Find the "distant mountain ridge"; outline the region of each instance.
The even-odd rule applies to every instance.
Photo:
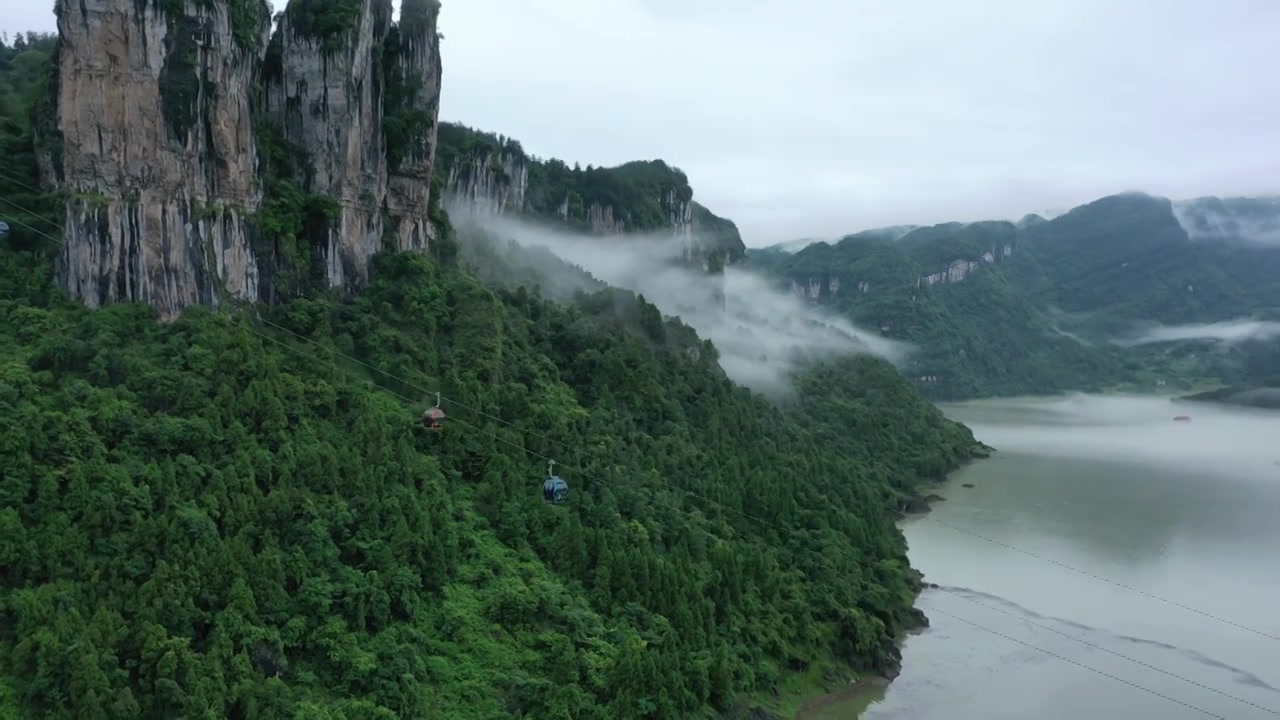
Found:
[[[1124,387],[1151,389],[1194,386],[1239,380],[1242,362],[1234,350],[1193,338],[1171,343],[1140,343],[1120,348],[1115,339],[1142,333],[1152,327],[1280,317],[1280,197],[1202,198],[1176,202],[1136,191],[1102,198],[1050,219],[1032,215],[1017,221],[954,222],[916,228],[894,239],[897,228],[864,231],[790,252],[778,246],[748,252],[748,262],[811,303],[824,305],[881,334],[914,343],[921,349],[905,370],[934,398],[952,398]]]

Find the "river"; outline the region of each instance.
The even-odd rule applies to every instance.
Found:
[[[1274,718],[1280,715],[1280,414],[1155,398],[1075,395],[1063,398],[981,401],[943,406],[945,414],[969,425],[979,439],[997,448],[996,455],[953,474],[930,514],[903,521],[912,564],[940,588],[926,590],[918,600],[932,626],[904,640],[902,674],[885,689],[825,709],[810,720],[916,718],[955,720],[1118,718]],[[1173,422],[1180,413],[1192,416],[1190,422]]]

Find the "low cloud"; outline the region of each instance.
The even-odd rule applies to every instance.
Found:
[[[1080,335],[1063,329],[1056,325],[1050,324],[1049,334],[1065,337],[1085,347],[1093,347],[1093,343],[1086,338]]]
[[[720,279],[680,264],[682,242],[668,233],[638,234],[604,237],[582,235],[540,223],[506,217],[468,213],[464,207],[450,212],[464,244],[486,236],[500,249],[506,262],[529,264],[528,252],[549,251],[565,261],[557,271],[541,261],[538,267],[543,293],[561,299],[578,290],[593,290],[600,281],[641,294],[665,314],[677,316],[718,348],[722,368],[733,380],[763,392],[777,392],[787,388],[787,377],[803,360],[857,353],[872,354],[900,364],[909,354],[912,346],[885,338],[811,306],[795,296],[779,290],[768,278],[731,264]],[[521,247],[521,258],[511,251],[509,242]],[[725,302],[722,310],[716,294],[721,287]]]
[[[1203,198],[1173,203],[1173,214],[1191,240],[1236,240],[1257,245],[1280,247],[1280,197],[1236,198],[1231,199]]]
[[[1115,339],[1114,343],[1125,347],[1167,342],[1195,340],[1214,341],[1226,344],[1234,344],[1251,340],[1265,340],[1280,337],[1280,323],[1247,319],[1238,319],[1213,323],[1180,325],[1176,326],[1161,326],[1136,332],[1128,337]]]

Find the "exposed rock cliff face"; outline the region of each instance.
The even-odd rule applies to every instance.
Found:
[[[1005,245],[985,251],[978,260],[960,259],[952,261],[945,270],[917,278],[917,286],[930,286],[940,283],[954,283],[963,281],[974,271],[987,264],[992,264],[1012,255],[1014,251],[1013,245]]]
[[[188,3],[187,14],[171,17],[154,4],[123,0],[60,0],[56,7],[60,37],[55,130],[49,144],[57,148],[45,158],[45,176],[69,193],[61,274],[68,291],[91,306],[134,300],[150,302],[166,317],[193,303],[216,303],[223,288],[233,297],[250,298],[257,292],[257,270],[248,215],[257,209],[262,196],[254,181],[257,155],[249,102],[257,58],[234,40],[228,8],[222,4]],[[264,45],[269,28],[265,9],[252,28],[252,40]]]
[[[400,123],[392,140],[397,146],[388,148],[389,179],[386,205],[394,226],[397,247],[402,250],[425,249],[434,234],[433,225],[429,222],[434,164],[437,150],[438,118],[442,71],[437,22],[439,5],[435,0],[401,0],[401,22],[393,29],[388,44],[394,60],[387,72],[388,99],[385,104],[393,122]]]
[[[962,282],[984,266],[1001,262],[1014,254],[1016,247],[1012,244],[1003,244],[986,251],[975,259],[959,258],[951,261],[940,271],[916,277],[913,284],[917,288],[942,284]],[[789,279],[791,292],[812,303],[824,302],[842,292],[842,279],[839,275],[825,274]],[[845,292],[867,293],[872,290],[871,284],[865,280],[844,277]]]
[[[529,215],[553,219],[578,230],[598,235],[631,232],[669,232],[683,242],[685,259],[712,266],[735,262],[745,257],[745,247],[734,223],[719,217],[692,200],[693,192],[684,173],[660,161],[634,162],[611,168],[571,168],[559,160],[541,160],[526,155],[517,141],[443,122],[439,172],[451,217],[460,219],[505,215]]]
[[[460,159],[451,166],[445,169],[445,202],[451,214],[466,217],[496,216],[522,213],[526,210],[529,179],[529,169],[522,158],[510,153],[497,152]],[[560,209],[560,215],[565,218],[568,214],[567,198]]]
[[[382,44],[390,28],[389,7],[367,0],[361,3],[353,25],[339,43],[309,34],[301,29],[300,13],[288,9],[281,19],[264,75],[268,113],[282,126],[285,140],[304,151],[310,160],[303,186],[308,192],[333,198],[339,206],[325,233],[323,253],[329,285],[340,286],[363,276],[369,257],[381,247],[383,226],[380,200],[386,195],[388,182],[385,147],[381,132],[383,119],[374,46]]]
[[[270,9],[264,0],[235,0],[213,3],[191,0],[57,0],[59,41],[53,116],[41,136],[44,182],[67,192],[66,244],[59,275],[70,294],[91,306],[130,301],[149,302],[167,319],[189,305],[269,298],[276,273],[287,263],[322,263],[327,284],[353,286],[366,277],[368,257],[382,247],[385,214],[394,220],[390,236],[401,249],[424,249],[429,238],[428,211],[441,71],[436,30],[437,5],[430,0],[406,0],[403,29],[392,24],[389,0],[361,0],[355,20],[338,39],[299,32],[299,14],[331,11],[324,2],[291,3],[274,37],[270,36]],[[282,257],[281,241],[296,242],[289,231],[261,219],[259,211],[272,206],[272,185],[260,172],[270,125],[304,158],[305,177],[297,179],[306,194],[332,197],[339,209],[323,229],[314,257]],[[397,120],[412,119],[394,163],[388,161],[383,125],[387,74],[395,74]]]

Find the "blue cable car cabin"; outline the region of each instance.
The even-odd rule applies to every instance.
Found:
[[[561,504],[566,500],[569,488],[566,482],[558,476],[554,475],[552,469],[556,461],[552,460],[548,464],[548,476],[544,482],[543,489],[543,496],[545,501],[555,504]]]
[[[548,502],[555,504],[563,503],[567,498],[568,490],[568,485],[563,479],[554,476],[549,478],[544,482],[543,489],[544,499]]]

